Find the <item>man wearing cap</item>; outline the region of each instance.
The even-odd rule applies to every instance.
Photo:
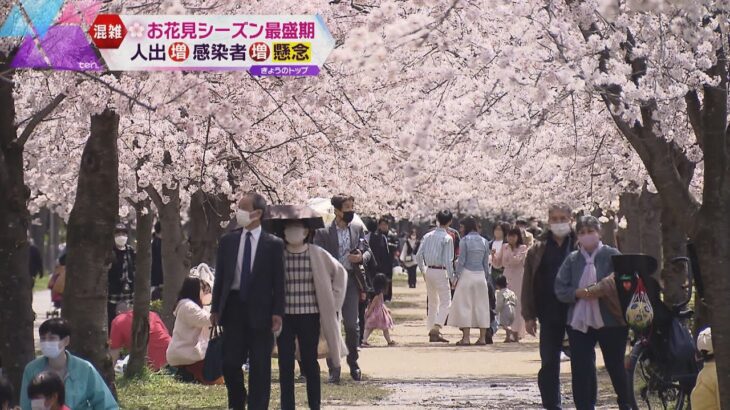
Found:
[[[116,225],[114,232],[114,255],[111,266],[108,273],[108,331],[110,331],[112,322],[116,315],[117,311],[117,303],[124,302],[129,305],[133,304],[134,297],[135,253],[134,249],[127,243],[128,239],[128,229],[124,224],[120,223]]]

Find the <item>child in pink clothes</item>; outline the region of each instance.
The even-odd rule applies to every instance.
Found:
[[[388,280],[384,274],[380,273],[373,278],[373,284],[375,295],[368,306],[365,315],[365,330],[363,346],[369,346],[368,339],[373,330],[378,329],[382,330],[388,345],[393,345],[397,343],[390,338],[389,330],[393,328],[393,321],[389,309],[385,306],[383,293],[387,286]]]

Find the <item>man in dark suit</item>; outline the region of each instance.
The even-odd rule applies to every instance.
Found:
[[[359,357],[358,350],[359,339],[358,312],[359,301],[365,297],[364,280],[360,265],[368,263],[372,256],[361,226],[351,224],[354,217],[354,197],[344,195],[337,195],[332,198],[331,202],[335,209],[335,220],[330,227],[322,228],[316,231],[314,239],[315,244],[325,249],[348,270],[348,280],[345,300],[341,311],[345,329],[345,340],[348,350],[347,362],[350,368],[350,373],[354,381],[361,381],[361,372],[357,361]],[[337,384],[340,380],[341,368],[333,368],[328,361],[330,375],[329,382]]]
[[[266,211],[266,199],[257,193],[248,193],[239,201],[236,219],[240,228],[223,236],[219,242],[211,311],[211,323],[223,326],[225,335],[223,345],[223,372],[228,394],[228,408],[243,410],[247,399],[242,370],[242,365],[249,359],[249,393],[248,401],[250,409],[265,409],[269,407],[271,376],[271,355],[275,334],[281,331],[285,302],[284,245],[281,239],[262,231],[261,220]]]

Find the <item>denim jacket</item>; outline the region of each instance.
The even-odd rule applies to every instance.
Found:
[[[456,266],[456,273],[458,277],[465,269],[472,271],[478,271],[489,272],[489,260],[490,250],[488,242],[476,232],[472,232],[461,239],[459,246],[460,250]]]

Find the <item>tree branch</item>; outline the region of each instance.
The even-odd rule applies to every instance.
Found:
[[[53,100],[37,113],[33,115],[21,134],[18,138],[16,143],[19,147],[23,147],[35,129],[42,121],[46,117],[66,98],[66,93],[59,93]]]
[[[126,92],[117,88],[105,81],[99,78],[89,74],[83,71],[79,71],[78,73],[87,77],[95,81],[100,83],[105,86],[112,91],[117,93],[127,98],[135,104],[140,106],[150,111],[156,111],[156,107],[153,107],[147,104],[140,101]]]
[[[143,189],[145,190],[159,211],[161,209],[165,206],[164,205],[162,198],[155,188],[151,185],[149,185]]]
[[[685,96],[685,102],[686,102],[688,118],[700,148],[704,150],[704,142],[702,132],[702,120],[700,102],[696,90],[690,90]]]

